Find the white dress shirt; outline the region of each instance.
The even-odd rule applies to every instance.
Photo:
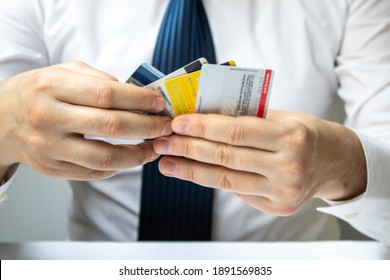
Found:
[[[364,148],[368,169],[368,186],[365,194],[353,200],[324,207],[325,203],[317,199],[312,200],[296,214],[289,217],[277,217],[259,212],[227,192],[215,191],[212,240],[318,240],[339,238],[339,229],[335,217],[345,220],[361,232],[390,245],[390,5],[390,1],[342,0],[315,1],[311,0],[204,0],[213,36],[218,63],[234,59],[239,66],[274,69],[276,73],[268,108],[305,112],[327,120],[334,120],[339,98],[343,101],[346,115],[345,125],[356,130]],[[124,81],[142,63],[151,61],[158,32],[168,0],[116,0],[81,1],[75,0],[0,0],[1,7],[7,7],[0,10],[0,80],[24,71],[73,60],[81,60]],[[136,240],[140,202],[141,170],[140,166],[106,180],[86,182],[71,182],[73,195],[70,211],[70,237],[74,239],[93,240]],[[4,193],[10,183],[6,182],[0,189]],[[111,142],[127,142],[115,139],[105,139]]]

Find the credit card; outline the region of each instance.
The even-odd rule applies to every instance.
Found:
[[[219,64],[221,65],[228,66],[236,66],[236,62],[234,61],[228,61],[223,63]]]
[[[165,86],[169,98],[172,104],[172,107],[176,116],[188,113],[194,113],[197,98],[198,86],[198,81],[201,75],[201,71],[196,71],[189,74],[183,75],[166,81]]]
[[[177,77],[166,81],[165,85],[167,92],[167,94],[172,103],[172,107],[174,111],[176,116],[189,113],[195,113],[196,109],[196,104],[198,88],[201,71],[195,71],[195,72]],[[219,65],[227,66],[236,66],[236,63],[233,61],[228,61]]]
[[[167,90],[165,86],[166,81],[183,75],[198,71],[202,68],[202,65],[207,64],[207,60],[204,58],[200,58],[173,72],[148,85],[146,87],[160,92],[166,100],[166,107],[159,115],[169,116],[173,118],[176,116],[175,111],[172,106],[172,102],[167,93]]]
[[[199,82],[199,87],[196,104],[196,112],[201,113],[213,113],[234,116],[255,116],[265,118],[267,109],[270,92],[274,75],[274,71],[269,69],[263,69],[249,68],[206,64],[202,66]]]
[[[164,74],[154,67],[148,63],[144,63],[139,66],[129,78],[126,82],[127,83],[135,84],[136,85],[142,87],[156,81],[165,76]]]

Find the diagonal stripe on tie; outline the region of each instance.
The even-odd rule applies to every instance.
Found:
[[[158,170],[158,160],[144,166],[139,227],[139,240],[210,240],[211,236],[213,190],[199,186],[193,183],[163,176]],[[208,21],[202,2],[198,0],[170,0],[162,22],[156,45],[152,64],[164,73],[169,73],[201,57],[205,57],[209,63],[216,63],[214,47]]]

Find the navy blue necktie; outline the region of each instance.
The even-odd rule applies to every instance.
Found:
[[[196,240],[211,240],[211,227],[213,190],[199,186],[193,183],[163,176],[158,169],[158,160],[144,166],[139,229],[139,240],[169,240],[173,241]],[[156,45],[152,64],[161,71],[166,74],[178,69],[192,61],[204,56],[210,63],[216,63],[214,48],[206,14],[201,0],[171,0],[164,15]]]

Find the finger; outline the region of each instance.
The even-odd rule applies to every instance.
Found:
[[[248,204],[254,208],[266,213],[279,216],[289,216],[297,212],[298,211],[300,207],[298,205],[294,205],[286,203],[281,203],[270,199],[265,197],[259,196],[240,194],[236,194],[237,198],[238,197]]]
[[[79,165],[67,162],[57,162],[56,167],[40,167],[34,166],[34,168],[43,174],[47,176],[64,179],[69,180],[77,180],[81,181],[92,180],[99,180],[108,178],[113,176],[119,172],[117,171],[111,171],[90,169]]]
[[[163,157],[159,163],[159,169],[162,174],[169,177],[173,177],[196,183],[200,185],[213,188],[226,190],[230,192],[249,195],[253,195],[268,196],[268,181],[265,177],[258,174],[233,170],[220,166],[212,165],[189,160],[187,159],[176,157]]]
[[[103,71],[98,70],[85,63],[81,61],[73,61],[54,66],[55,67],[60,67],[75,72],[93,76],[98,77],[104,79],[115,81],[119,81],[113,76]]]
[[[281,143],[278,141],[283,134],[283,130],[277,123],[272,121],[254,117],[232,117],[212,114],[208,115],[200,114],[190,114],[186,115],[182,115],[175,118],[172,123],[172,128],[175,133],[189,136],[202,138],[213,141],[220,142],[236,146],[249,147],[271,151],[278,151],[281,147]]]
[[[158,138],[153,141],[153,147],[156,153],[166,155],[180,156],[202,162],[226,167],[230,169],[239,170],[261,174],[266,176],[271,173],[274,167],[273,160],[274,153],[252,148],[232,146],[227,144],[209,141],[199,138],[195,138],[183,136],[171,135],[173,136]]]
[[[58,144],[53,149],[53,154],[55,154],[55,160],[62,162],[67,162],[81,166],[92,170],[109,171],[118,171],[133,168],[147,163],[156,159],[159,155],[154,152],[152,147],[152,143],[148,142],[144,142],[137,145],[113,145],[104,141],[94,140],[89,140],[79,137],[74,136],[65,139]]]
[[[46,72],[41,82],[50,87],[50,91],[54,94],[55,98],[64,102],[85,106],[126,110],[132,110],[156,113],[162,111],[165,106],[165,100],[161,94],[149,89],[138,87],[132,84],[122,83],[94,76],[77,73],[66,69],[57,68],[55,71]]]
[[[168,117],[157,116],[134,113],[126,111],[110,110],[66,105],[68,106],[61,106],[56,113],[56,121],[51,124],[63,132],[86,134],[103,137],[133,140],[149,139],[172,134],[171,123],[171,119]]]

